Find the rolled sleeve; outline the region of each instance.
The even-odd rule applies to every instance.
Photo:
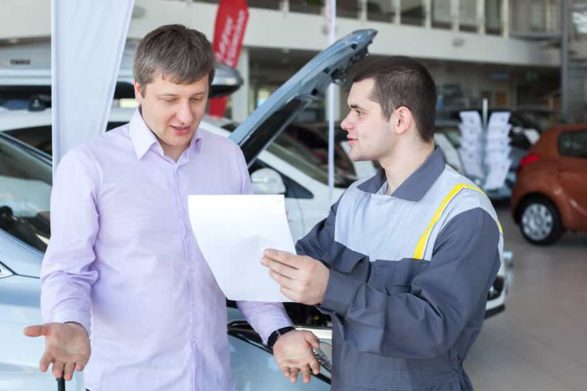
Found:
[[[92,266],[95,256],[93,248],[98,231],[98,212],[96,202],[99,179],[95,166],[79,148],[65,155],[59,165],[54,179],[51,200],[51,238],[43,262],[41,272],[41,306],[44,322],[63,322],[70,321],[82,324],[90,335],[91,288],[99,276]]]

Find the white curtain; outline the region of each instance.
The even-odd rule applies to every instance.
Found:
[[[52,0],[51,16],[52,20],[51,50],[52,60],[52,107],[53,171],[62,156],[74,146],[105,131],[114,93],[115,86],[133,8],[134,0]]]

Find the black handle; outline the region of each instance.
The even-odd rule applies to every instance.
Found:
[[[65,391],[65,381],[63,377],[56,379],[57,381],[57,387],[58,391]]]

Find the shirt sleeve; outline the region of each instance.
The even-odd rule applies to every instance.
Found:
[[[248,322],[261,337],[264,344],[266,344],[269,337],[275,330],[292,325],[292,323],[286,312],[282,303],[269,303],[242,301],[236,303]]]
[[[99,274],[93,269],[92,264],[95,259],[93,247],[98,231],[97,189],[98,177],[95,165],[78,149],[70,152],[62,158],[53,181],[51,200],[51,238],[43,260],[41,271],[41,306],[44,322],[77,322],[84,326],[90,335],[91,289]]]
[[[248,322],[261,337],[262,341],[266,344],[269,337],[273,331],[287,326],[291,326],[292,322],[288,316],[282,303],[269,303],[241,301],[236,303]],[[235,146],[236,150],[236,157],[238,166],[241,173],[241,194],[251,194],[252,190],[247,165],[241,150]]]
[[[385,276],[379,276],[380,285],[374,284],[377,271],[372,268],[370,277],[364,282],[348,274],[331,269],[330,276],[322,307],[343,319],[345,340],[361,351],[387,356],[407,358],[425,358],[438,356],[447,352],[455,342],[470,319],[484,309],[488,290],[497,273],[500,263],[499,245],[500,239],[497,223],[488,213],[479,207],[457,215],[446,224],[435,241],[431,262],[407,259],[396,262],[385,260]],[[406,286],[397,286],[395,276],[403,272],[402,266],[418,266],[419,270]]]

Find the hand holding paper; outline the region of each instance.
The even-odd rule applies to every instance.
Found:
[[[263,265],[269,268],[271,277],[281,286],[283,292],[287,297],[296,302],[308,305],[315,305],[321,303],[324,297],[330,274],[329,269],[320,261],[308,256],[303,256],[273,249],[266,250],[262,261]]]
[[[269,275],[266,268],[260,263],[265,248],[274,248],[294,253],[295,251],[285,212],[284,199],[282,195],[190,195],[188,200],[191,225],[198,244],[220,287],[228,299],[244,301],[282,302],[290,300],[280,293],[280,287]]]

